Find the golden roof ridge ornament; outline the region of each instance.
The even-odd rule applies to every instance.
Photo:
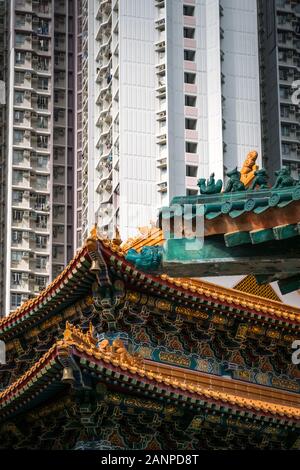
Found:
[[[252,181],[253,181],[255,176],[255,172],[259,167],[256,163],[256,161],[258,157],[258,152],[255,150],[253,150],[248,153],[246,158],[240,171],[241,176],[240,177],[240,181],[245,185],[243,186],[248,187]]]

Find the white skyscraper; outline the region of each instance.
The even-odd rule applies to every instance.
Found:
[[[256,0],[97,0],[89,2],[83,0],[78,2],[81,17],[79,36],[82,35],[78,56],[82,62],[82,74],[85,78],[80,78],[79,103],[83,106],[82,127],[78,131],[82,147],[77,174],[77,246],[81,242],[96,219],[103,230],[109,230],[118,224],[123,238],[131,235],[138,226],[148,224],[150,219],[155,219],[156,209],[169,203],[173,196],[183,194],[196,194],[198,177],[207,177],[213,172],[222,179],[225,171],[241,165],[250,149],[261,151],[259,70],[257,16]]]

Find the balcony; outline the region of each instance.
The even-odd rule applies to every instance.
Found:
[[[167,182],[161,182],[157,184],[158,188],[158,191],[162,193],[168,192],[167,191],[168,187],[167,186]]]
[[[156,139],[157,144],[161,145],[165,145],[167,142],[167,134],[165,133],[158,135]]]
[[[160,9],[165,7],[165,0],[155,0],[155,5],[157,8],[161,8]]]
[[[161,157],[157,159],[157,168],[162,169],[166,169],[167,167],[167,157]]]
[[[97,19],[100,20],[104,17],[102,16],[109,16],[110,12],[111,14],[112,4],[112,0],[101,0],[99,6],[96,16]]]
[[[164,40],[162,41],[156,42],[155,45],[155,51],[158,52],[165,52],[166,45],[166,41]]]
[[[96,38],[99,41],[104,42],[104,38],[106,35],[107,39],[110,35],[111,33],[111,24],[112,16],[110,13],[109,17],[105,18],[100,25],[97,33]]]
[[[162,76],[164,76],[166,72],[166,64],[164,63],[160,63],[162,64],[158,64],[155,66],[156,70],[156,74]]]
[[[165,18],[161,18],[155,21],[155,28],[160,31],[165,31],[165,26],[166,22]]]
[[[166,121],[166,110],[162,110],[156,113],[156,120],[160,122]]]

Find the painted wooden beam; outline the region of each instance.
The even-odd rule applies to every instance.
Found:
[[[257,244],[264,243],[268,241],[274,240],[275,237],[272,229],[271,228],[269,229],[260,229],[254,230],[249,232],[251,240],[251,241],[253,244]]]
[[[220,236],[214,237],[207,237],[202,247],[200,241],[193,239],[170,239],[166,241],[164,248],[162,267],[162,271],[174,277],[200,277],[222,275],[245,275],[249,274],[260,275],[274,275],[277,273],[281,275],[286,273],[287,277],[291,272],[300,272],[300,239],[298,236],[291,239],[288,245],[284,241],[271,241],[264,244],[251,245],[251,244],[228,247],[224,245],[224,238]]]
[[[233,232],[227,233],[224,235],[225,245],[228,247],[232,247],[244,244],[251,243],[251,240],[249,232],[242,232],[236,231],[238,232]]]

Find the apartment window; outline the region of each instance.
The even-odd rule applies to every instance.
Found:
[[[46,229],[48,225],[48,217],[46,215],[42,215],[38,214],[36,220],[36,224],[37,228],[41,228]]]
[[[40,148],[47,149],[48,147],[48,136],[44,136],[38,135],[37,138],[37,147]]]
[[[22,104],[24,101],[24,92],[18,91],[16,91],[15,94],[15,104]]]
[[[25,15],[23,15],[17,14],[16,17],[16,25],[17,27],[21,27],[25,25]]]
[[[288,118],[290,114],[289,106],[281,106],[280,113],[282,118],[283,117]]]
[[[64,247],[62,246],[53,246],[53,257],[56,258],[56,259],[61,257],[64,256]]]
[[[194,130],[196,130],[197,126],[197,120],[195,119],[186,118],[185,121],[185,129]]]
[[[38,95],[37,105],[38,109],[44,110],[48,110],[48,98],[43,96]]]
[[[36,247],[39,248],[43,249],[47,248],[47,237],[39,235],[37,235],[36,238]]]
[[[48,78],[40,77],[39,76],[38,83],[38,89],[43,90],[48,90],[48,82],[49,84]]]
[[[48,52],[49,50],[49,40],[47,39],[40,39],[39,42],[39,50],[42,51]]]
[[[187,165],[186,168],[186,176],[189,177],[197,177],[198,167],[196,166]]]
[[[184,52],[184,60],[189,61],[195,61],[195,53],[196,55],[195,51],[191,50],[189,50],[185,49]]]
[[[47,283],[47,278],[40,276],[36,276],[35,280],[36,284],[37,285],[41,288],[45,288]]]
[[[187,189],[186,191],[186,195],[189,196],[195,196],[199,193],[198,192],[197,190]]]
[[[288,144],[283,143],[282,145],[282,149],[283,155],[289,155],[290,153],[290,145]]]
[[[40,168],[46,169],[48,166],[48,162],[49,160],[47,156],[41,155],[37,155],[36,161],[36,165],[39,169]]]
[[[281,127],[282,131],[282,135],[286,137],[289,137],[290,135],[290,126],[282,125]]]
[[[187,154],[188,153],[197,153],[197,143],[191,142],[186,142],[185,144]]]
[[[15,83],[16,85],[20,85],[24,83],[25,77],[25,73],[23,72],[15,72]]]
[[[49,34],[49,24],[48,22],[44,20],[40,20],[37,30],[37,32],[38,34],[47,35]]]
[[[24,117],[24,112],[22,111],[15,111],[14,114],[14,121],[15,123],[19,123],[19,124],[23,123]]]
[[[24,136],[24,131],[18,130],[14,130],[14,144],[18,144],[22,142],[23,142]]]
[[[42,116],[38,116],[37,123],[37,128],[46,129],[48,128],[48,117]]]
[[[186,95],[185,96],[185,106],[194,107],[196,107],[196,100],[197,100],[196,96]]]
[[[12,294],[11,295],[11,308],[14,309],[20,306],[22,302],[22,296],[23,295],[14,293]]]
[[[184,38],[193,39],[194,39],[195,35],[195,28],[184,27],[183,31],[184,33]]]
[[[20,46],[24,44],[25,42],[25,35],[23,34],[17,33],[15,36],[15,42],[16,46]]]
[[[288,99],[289,97],[289,92],[288,88],[280,87],[280,98],[283,99]]]
[[[22,242],[22,232],[20,231],[14,231],[16,230],[12,231],[12,243],[15,244],[21,244]]]
[[[36,268],[39,269],[46,269],[47,267],[47,257],[41,256],[36,256]]]
[[[18,286],[21,284],[22,278],[22,274],[18,272],[13,272],[11,276],[11,281],[13,285]]]
[[[12,193],[12,197],[13,203],[22,203],[23,199],[23,191],[13,191]]]
[[[13,210],[13,221],[16,222],[21,222],[23,219],[23,211],[17,210]]]
[[[23,256],[23,252],[21,251],[14,251],[14,249],[11,253],[11,258],[12,262],[19,263],[17,262],[21,262]]]
[[[188,5],[183,5],[183,15],[186,16],[194,16],[195,8],[194,6]]]
[[[184,75],[184,83],[191,84],[195,84],[196,80],[196,75],[195,73],[185,72]]]
[[[13,163],[16,164],[23,162],[24,159],[23,152],[22,150],[14,150],[13,155]]]
[[[48,177],[48,176],[41,175],[37,175],[36,180],[36,188],[40,190],[43,189],[47,189]]]
[[[15,63],[18,65],[23,65],[25,62],[25,53],[23,52],[17,51],[15,57]]]
[[[13,173],[13,184],[15,184],[23,181],[23,171],[18,170],[14,170]]]
[[[35,209],[42,210],[40,209],[44,209],[47,204],[47,197],[44,195],[39,195],[38,193],[35,204]]]
[[[48,71],[49,67],[49,59],[41,57],[39,57],[38,60],[37,66],[38,70],[44,71]]]

